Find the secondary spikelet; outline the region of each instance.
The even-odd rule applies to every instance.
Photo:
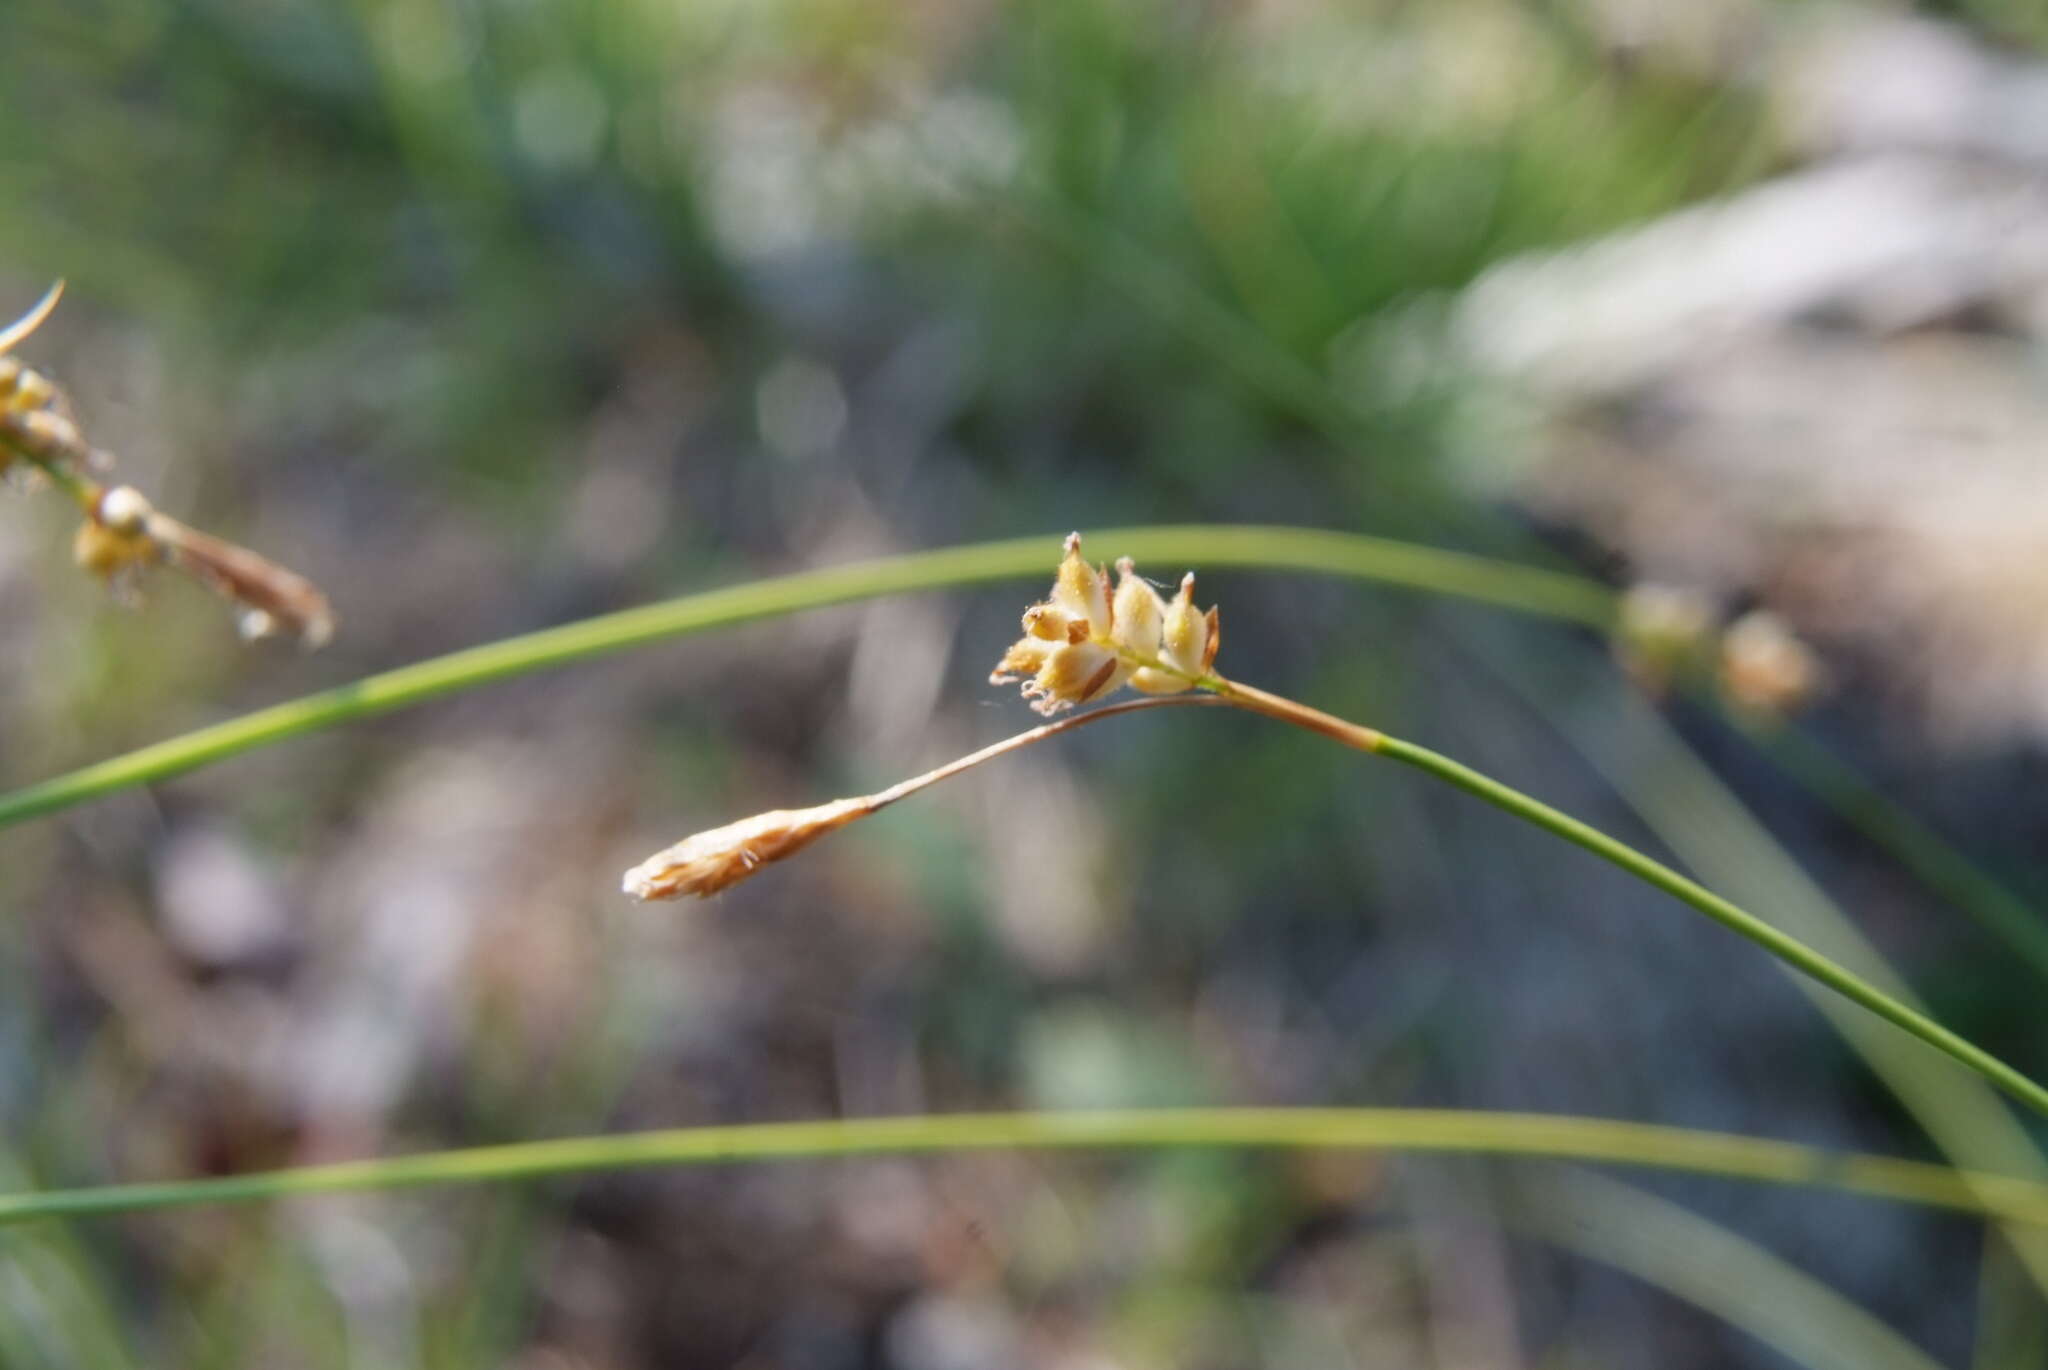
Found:
[[[708,897],[734,885],[766,865],[790,856],[819,838],[875,810],[872,797],[838,800],[808,809],[770,811],[692,835],[625,872],[623,891],[643,901],[676,899],[688,896]]]

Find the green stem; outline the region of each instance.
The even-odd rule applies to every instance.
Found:
[[[758,581],[612,613],[433,658],[207,727],[0,796],[0,828],[127,788],[160,781],[259,747],[321,729],[394,711],[454,692],[672,637],[876,596],[1044,575],[1050,540],[1034,537],[907,555]],[[1351,534],[1282,527],[1196,526],[1104,530],[1088,537],[1144,561],[1310,571],[1359,577],[1605,628],[1613,621],[1614,597],[1597,583],[1476,557]]]
[[[1626,1165],[1793,1186],[1809,1186],[2035,1224],[2048,1224],[2048,1186],[1929,1164],[1738,1135],[1586,1117],[1456,1110],[1228,1108],[1052,1113],[942,1115],[706,1127],[543,1141],[338,1163],[227,1177],[0,1195],[0,1225],[50,1217],[102,1215],[210,1204],[254,1202],[311,1194],[514,1180],[635,1168],[860,1156],[1027,1149],[1103,1150],[1193,1148],[1352,1149],[1474,1154]]]
[[[1773,924],[1820,949],[1900,1001],[1924,1013],[1908,982],[1882,956],[1847,911],[1834,901],[1712,771],[1645,696],[1618,684],[1607,663],[1588,652],[1582,662],[1599,683],[1561,678],[1541,689],[1524,660],[1493,660],[1499,683],[1530,706],[1536,716],[1564,725],[1560,733],[1658,840],[1695,877],[1746,907],[1770,909]],[[2002,1098],[1973,1074],[1948,1069],[1948,1059],[1806,978],[1793,977],[1844,1041],[1958,1168],[2048,1180],[2048,1169],[2038,1144]],[[2048,1231],[2007,1229],[2014,1248],[2038,1289],[2048,1294]],[[1568,690],[1573,706],[1561,708],[1551,689]]]
[[[2048,1088],[1893,997],[1796,938],[1630,846],[1526,794],[1439,753],[1338,718],[1259,689],[1216,677],[1206,685],[1237,706],[1292,724],[1423,771],[1598,856],[1747,938],[1795,969],[1977,1072],[2042,1115],[2048,1117]]]

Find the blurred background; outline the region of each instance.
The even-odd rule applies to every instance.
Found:
[[[1853,923],[1951,1025],[2039,1076],[2048,720],[2048,18],[2026,0],[1870,5],[1629,0],[856,2],[849,0],[12,0],[0,9],[0,316],[66,276],[72,293],[21,356],[68,387],[84,431],[165,509],[282,558],[330,590],[342,625],[324,652],[241,646],[221,605],[167,578],[131,613],[70,567],[68,511],[50,496],[0,503],[0,783],[12,787],[268,702],[502,635],[752,576],[985,538],[1088,526],[1210,520],[1313,524],[1455,547],[1775,612],[1819,651],[1829,687],[1793,735],[1741,726],[1708,701],[1649,698],[1590,631],[1330,579],[1205,571],[1228,628],[1223,669],[1440,748],[1657,852],[1839,949]],[[628,906],[618,872],[696,828],[877,787],[1032,722],[986,675],[1042,582],[827,610],[518,680],[277,748],[0,834],[0,1178],[8,1188],[175,1176],[640,1127],[957,1110],[1225,1103],[1422,1105],[1580,1112],[2024,1169],[2041,1164],[2019,1122],[1941,1062],[1842,1036],[1762,953],[1587,858],[1431,782],[1252,719],[1161,713],[1032,751],[898,808],[705,907]],[[1784,1366],[1778,1352],[1543,1222],[1545,1170],[1393,1157],[1011,1155],[684,1171],[12,1229],[0,1238],[0,1361],[49,1366],[991,1368]],[[1814,1193],[1632,1177],[1830,1283],[1951,1366],[2041,1364],[2048,1305],[1979,1223]]]

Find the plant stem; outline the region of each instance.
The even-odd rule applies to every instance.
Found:
[[[2048,1116],[2048,1088],[1893,997],[1796,938],[1630,846],[1526,794],[1439,753],[1338,718],[1274,694],[1214,676],[1204,683],[1226,701],[1423,771],[1598,856],[1749,939],[1806,976],[1831,989],[1977,1072],[2043,1116]]]
[[[1293,700],[1213,674],[1199,683],[1227,702],[1244,709],[1307,729],[1362,751],[1379,754],[1390,739],[1377,730],[1342,719]]]
[[[1222,1108],[1087,1112],[945,1115],[720,1126],[551,1140],[319,1165],[236,1176],[0,1195],[0,1225],[48,1217],[98,1215],[221,1203],[257,1202],[299,1195],[541,1178],[566,1174],[662,1166],[991,1150],[1227,1148],[1394,1150],[1573,1160],[1680,1171],[1754,1182],[1815,1187],[2029,1223],[2048,1224],[2048,1186],[1930,1164],[1739,1135],[1586,1117],[1460,1110]]]
[[[1221,705],[1228,701],[1211,696],[1185,694],[1132,700],[1089,709],[1017,734],[865,797],[865,813],[871,813],[914,794],[923,789],[1002,756],[1107,717],[1154,708],[1182,706]]]

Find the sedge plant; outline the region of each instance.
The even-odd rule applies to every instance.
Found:
[[[1631,846],[1438,752],[1221,674],[1214,666],[1221,639],[1220,613],[1194,606],[1194,573],[1187,573],[1170,603],[1123,558],[1113,586],[1107,569],[1084,560],[1079,533],[1067,537],[1050,596],[1025,610],[1022,635],[992,672],[991,683],[1017,683],[1036,711],[1049,716],[1102,699],[1126,685],[1155,699],[1135,702],[1138,708],[1201,697],[1313,732],[1342,745],[1412,767],[1600,857],[1762,947],[1784,963],[1972,1069],[2042,1115],[2048,1117],[2048,1088],[1770,923]],[[642,901],[714,895],[841,828],[948,777],[1069,730],[1057,722],[1037,728],[879,792],[801,809],[770,811],[689,836],[626,872],[624,890]],[[1131,711],[1132,705],[1118,705],[1068,719],[1067,726]]]
[[[1169,602],[1123,562],[1121,583],[1081,559],[1078,540],[1070,539],[1051,597],[1027,613],[1024,634],[998,666],[998,678],[1022,681],[1035,709],[1053,716],[1129,687],[1151,697],[1070,714],[871,796],[755,817],[687,840],[636,868],[628,887],[647,898],[714,893],[831,831],[973,766],[1083,726],[1140,709],[1197,705],[1239,708],[1316,732],[1344,745],[1418,767],[1608,859],[1758,942],[1795,968],[1968,1065],[2040,1110],[2040,1091],[2032,1082],[1810,948],[1638,852],[1437,753],[1223,675],[1213,665],[1220,645],[1220,614],[1195,608],[1191,576]],[[0,799],[0,826],[324,726],[396,708],[445,692],[687,631],[879,593],[1012,576],[1029,560],[1029,543],[958,549],[875,563],[861,576],[845,568],[632,610],[471,650],[240,719]],[[1137,529],[1111,535],[1131,548],[1162,556],[1197,547],[1218,563],[1335,571],[1465,596],[1610,631],[1641,660],[1656,646],[1634,609],[1587,582],[1428,549],[1303,529]],[[460,1152],[352,1166],[337,1188],[498,1178],[684,1159],[681,1150],[643,1151],[632,1137],[471,1169]],[[28,1196],[13,1217],[270,1197],[328,1187],[309,1173],[292,1170],[221,1188],[209,1181]],[[83,456],[23,448],[16,422],[3,435],[8,450],[49,475],[87,507],[89,526],[121,534],[123,496],[106,509],[109,492],[79,476]],[[1776,636],[1765,654],[1764,702],[1783,702],[1811,676],[1798,654]],[[1292,1132],[1283,1117],[1264,1136],[1194,1128],[1184,1140],[1196,1144],[1343,1144],[1313,1128]],[[2009,1221],[2029,1219],[1986,1191],[1996,1178],[1955,1171],[1955,1191]],[[1129,1144],[1166,1146],[1176,1123],[1162,1116],[1158,1129],[1134,1128]],[[145,503],[138,532],[157,539],[165,526]],[[32,385],[10,413],[45,413]],[[123,571],[153,560],[184,564],[163,550],[122,563]],[[719,1155],[746,1159],[752,1139],[743,1137]],[[951,1119],[910,1120],[945,1135]],[[1038,1144],[1022,1131],[1008,1134],[1009,1145]]]
[[[1751,1139],[1721,1138],[1593,1120],[1399,1110],[1284,1109],[849,1121],[794,1125],[788,1136],[747,1127],[581,1139],[384,1159],[208,1180],[21,1194],[0,1203],[0,1221],[287,1197],[294,1194],[523,1178],[634,1166],[985,1147],[1353,1146],[1551,1156],[1688,1169],[1952,1206],[2003,1220],[2012,1236],[2042,1221],[2038,1185],[2008,1176],[1830,1154]],[[1123,563],[1121,585],[1082,560],[1071,538],[1051,597],[1026,615],[1025,634],[998,665],[998,677],[1023,681],[1036,709],[1065,716],[876,794],[807,810],[764,815],[697,836],[642,866],[647,894],[714,893],[838,827],[983,762],[1089,724],[1141,709],[1181,706],[1234,707],[1300,726],[1348,746],[1416,765],[1605,857],[1758,940],[1809,975],[1954,1056],[1947,1033],[1790,937],[1775,945],[1751,916],[1614,841],[1439,755],[1220,674],[1220,613],[1195,609],[1191,576],[1169,603]],[[1013,574],[1014,543],[876,562],[866,577],[819,573],[607,616],[414,666],[133,755],[103,773],[0,799],[0,825],[324,725],[402,706],[443,692],[676,633],[875,593]],[[1559,576],[1536,587],[1478,559],[1308,530],[1150,529],[1117,536],[1154,551],[1200,543],[1235,565],[1293,564],[1421,585],[1603,626],[1615,626],[1595,587]],[[1127,685],[1152,697],[1067,714]],[[656,878],[694,878],[700,887],[657,890]],[[1713,1307],[1707,1287],[1686,1296]]]

